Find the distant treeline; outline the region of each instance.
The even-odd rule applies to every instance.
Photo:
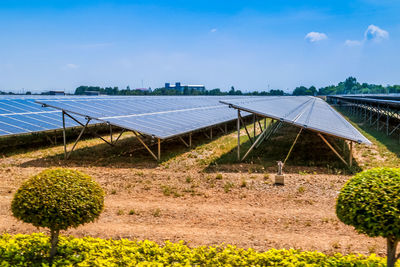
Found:
[[[149,89],[130,89],[129,86],[125,89],[120,89],[117,87],[106,87],[104,88],[96,86],[79,86],[75,91],[75,95],[79,95],[96,94],[96,93],[108,95],[285,95],[284,90],[274,90],[274,89],[267,91],[255,91],[248,93],[244,93],[240,90],[237,90],[232,86],[229,92],[224,92],[217,88],[210,90],[195,90],[187,89],[180,91],[181,90],[162,88],[158,88],[153,90]]]
[[[364,83],[360,84],[354,77],[349,77],[343,82],[339,82],[338,85],[332,85],[320,88],[318,90],[313,86],[309,87],[309,88],[302,86],[295,88],[292,94],[295,95],[323,95],[346,94],[379,94],[396,93],[400,93],[400,85],[386,86]]]
[[[175,89],[159,88],[152,90],[151,88],[145,89],[132,89],[128,86],[124,89],[120,89],[117,87],[107,87],[103,88],[98,86],[79,86],[74,93],[76,95],[95,95],[99,94],[104,95],[290,95],[290,94],[278,89],[274,89],[267,91],[262,91],[242,92],[241,90],[237,90],[232,86],[229,91],[222,91],[218,88],[207,90],[192,90],[187,88],[181,91]],[[400,93],[400,85],[385,86],[365,83],[360,84],[354,77],[348,77],[345,81],[340,82],[336,85],[325,86],[318,89],[314,86],[309,87],[301,86],[297,87],[293,90],[292,95],[323,95],[346,94],[377,94]],[[10,94],[14,94],[16,93],[0,91],[0,95]],[[32,94],[28,90],[27,95]],[[41,94],[49,94],[47,92]]]

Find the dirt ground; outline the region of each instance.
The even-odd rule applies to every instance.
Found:
[[[342,253],[385,254],[385,241],[380,238],[370,238],[356,233],[352,227],[342,224],[335,215],[335,200],[340,189],[351,176],[330,174],[320,168],[312,167],[290,168],[286,170],[285,186],[273,186],[274,169],[253,168],[250,164],[233,164],[229,166],[219,166],[206,171],[203,165],[194,160],[191,150],[186,150],[167,162],[157,165],[149,158],[146,163],[141,162],[126,166],[121,158],[120,164],[109,165],[77,163],[79,159],[66,163],[50,155],[62,152],[62,146],[53,147],[3,156],[0,160],[0,232],[14,234],[19,233],[46,232],[46,229],[38,229],[14,219],[10,210],[10,204],[14,193],[24,180],[48,167],[68,166],[82,171],[90,175],[106,190],[105,209],[98,221],[64,232],[64,235],[101,237],[108,238],[148,239],[161,243],[167,240],[174,242],[183,240],[191,246],[229,244],[244,248],[252,248],[261,251],[273,248],[294,248],[302,250],[316,250],[330,254],[338,252]],[[91,144],[85,141],[80,144],[78,148],[85,148]],[[355,146],[355,155],[361,154],[359,146]],[[203,148],[202,153],[208,154]]]

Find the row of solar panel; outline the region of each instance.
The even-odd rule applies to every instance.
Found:
[[[80,99],[79,98],[71,99],[38,100],[39,103],[75,114],[85,116],[127,129],[136,131],[163,139],[169,138],[233,120],[237,118],[235,111],[220,103],[220,100],[235,99],[239,97],[212,97],[208,96],[174,97],[154,97],[147,97],[104,98]]]
[[[135,126],[135,130],[151,135],[156,134],[163,137],[179,134],[182,130],[187,133],[195,129],[199,129],[234,119],[234,112],[218,102],[225,97],[211,97],[153,96],[98,96],[94,97],[80,96],[0,96],[0,136],[53,130],[62,128],[62,119],[60,109],[73,113],[109,121],[113,121],[117,125],[124,125],[128,120],[123,116],[142,115],[134,120],[131,119],[130,123]],[[75,121],[66,116],[66,127],[78,126]],[[57,109],[43,107],[35,101],[44,102],[50,106],[57,105]],[[186,121],[187,126],[182,125],[182,121]],[[167,114],[173,110],[174,114]],[[82,120],[82,116],[77,118]],[[91,121],[95,123],[99,121]]]
[[[236,108],[264,116],[272,118],[304,128],[331,135],[341,138],[354,141],[361,143],[371,144],[371,142],[366,138],[341,115],[320,98],[303,96],[293,97],[292,95],[287,97],[271,97],[260,99],[249,99],[229,100],[224,102]]]
[[[62,128],[62,120],[61,111],[54,109],[48,109],[42,108],[40,104],[34,102],[37,99],[45,99],[60,98],[55,96],[42,97],[42,96],[0,96],[0,136],[30,133],[36,132],[53,130]],[[77,124],[71,119],[66,116],[66,127],[73,127]]]

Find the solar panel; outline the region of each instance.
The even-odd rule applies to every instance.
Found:
[[[131,97],[113,97],[91,98],[77,99],[79,98],[37,100],[38,103],[71,113],[87,117],[126,129],[141,132],[141,133],[163,139],[169,138],[216,125],[236,119],[236,113],[218,101],[225,99],[237,99],[238,97],[193,96],[192,96],[135,96]]]
[[[371,142],[337,112],[324,101],[319,98],[308,96],[278,96],[276,97],[269,97],[248,99],[222,100],[221,102],[235,108],[260,115],[266,117],[272,118],[287,123],[348,140],[355,141],[360,143],[371,144]]]
[[[71,97],[59,96],[12,96],[6,95],[4,96],[0,96],[0,136],[4,136],[29,133],[53,130],[62,128],[62,119],[60,110],[42,108],[40,104],[34,102],[36,101],[34,100],[70,98]],[[73,127],[77,125],[72,119],[66,118],[66,127]]]

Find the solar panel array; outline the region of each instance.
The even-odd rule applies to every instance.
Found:
[[[236,119],[236,113],[218,101],[228,99],[237,99],[238,97],[193,96],[134,96],[132,97],[112,97],[81,99],[76,98],[64,99],[53,99],[39,100],[36,102],[70,113],[87,117],[126,129],[140,132],[144,134],[164,139],[173,137],[230,121]]]
[[[19,96],[5,95],[0,97],[0,136],[4,136],[29,133],[53,130],[62,128],[62,122],[61,111],[54,109],[48,109],[42,108],[40,104],[34,102],[36,100],[69,98],[65,96]],[[66,127],[72,127],[77,126],[75,122],[72,119],[66,118]]]
[[[378,98],[367,97],[347,96],[328,96],[328,98],[333,98],[346,101],[355,102],[361,102],[373,104],[378,105],[387,106],[398,109],[400,108],[400,98],[393,97],[385,98],[380,98],[376,96]]]
[[[280,97],[271,97],[247,99],[223,100],[222,102],[238,109],[275,119],[304,128],[331,135],[341,138],[367,144],[371,144],[371,142],[337,112],[324,101],[319,98],[307,96],[282,96]]]

